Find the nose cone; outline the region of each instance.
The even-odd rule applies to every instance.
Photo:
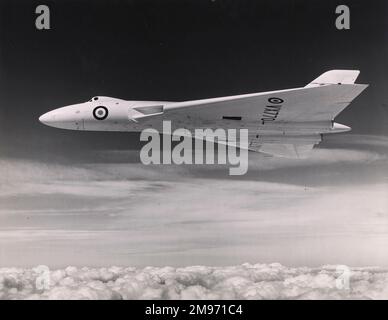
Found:
[[[50,111],[44,114],[39,117],[39,121],[44,124],[53,127],[65,129],[76,130],[83,130],[83,120],[80,114],[81,114],[79,104],[71,106],[60,108]]]
[[[39,121],[44,124],[49,125],[50,125],[50,123],[54,122],[55,117],[53,116],[53,112],[51,111],[52,112],[48,112],[44,114],[39,117]]]

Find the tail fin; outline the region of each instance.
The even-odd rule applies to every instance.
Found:
[[[354,84],[354,83],[358,76],[360,72],[359,70],[332,70],[324,73],[307,85],[304,87],[314,87],[327,84]]]

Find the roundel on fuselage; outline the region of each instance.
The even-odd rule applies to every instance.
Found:
[[[97,106],[93,111],[93,115],[96,120],[103,120],[107,118],[109,113],[107,108],[104,106]]]
[[[284,100],[280,98],[272,97],[268,99],[268,103],[269,102],[273,104],[280,104],[284,102]]]

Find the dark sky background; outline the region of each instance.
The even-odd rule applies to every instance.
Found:
[[[67,153],[67,158],[85,156],[90,149],[121,149],[140,148],[137,134],[122,133],[72,132],[45,127],[38,122],[39,115],[53,108],[85,101],[95,95],[106,95],[131,100],[159,100],[178,101],[256,92],[303,86],[325,71],[338,68],[362,70],[358,82],[371,85],[337,120],[353,127],[353,132],[363,134],[386,134],[388,121],[388,3],[384,1],[348,1],[351,12],[351,30],[340,31],[335,28],[335,9],[342,1],[175,1],[111,1],[5,1],[1,1],[0,56],[0,152],[5,156],[45,159],[49,156],[61,158]],[[35,7],[40,4],[47,4],[51,11],[51,30],[39,31],[35,28]],[[78,151],[69,155],[70,150]]]

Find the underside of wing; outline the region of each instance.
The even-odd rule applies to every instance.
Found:
[[[252,151],[265,153],[270,155],[279,157],[296,158],[300,159],[308,157],[312,150],[315,145],[320,143],[322,139],[321,135],[315,134],[316,135],[310,134],[312,135],[289,135],[285,136],[275,135],[268,135],[251,137],[249,140],[249,144],[248,149]]]
[[[272,144],[264,144],[257,150],[251,150],[256,151],[271,155],[277,157],[284,157],[288,158],[301,159],[305,158],[309,156],[315,144],[307,144],[303,145],[295,144],[283,144],[276,143]]]

